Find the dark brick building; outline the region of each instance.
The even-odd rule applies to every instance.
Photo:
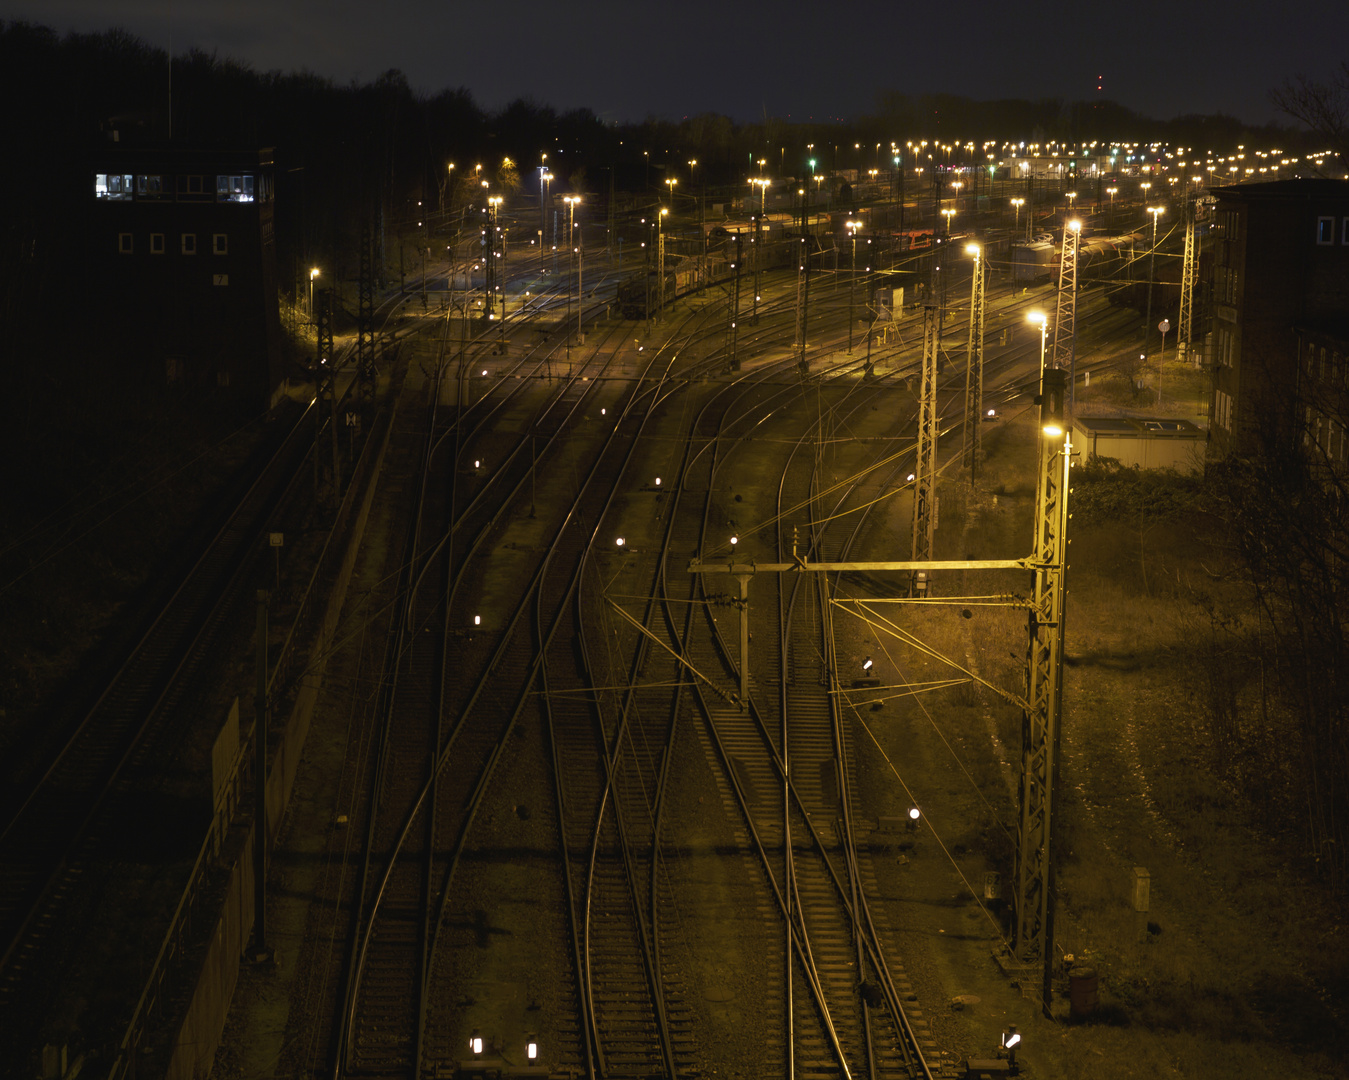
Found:
[[[272,153],[109,147],[93,156],[89,173],[92,224],[87,234],[103,320],[123,353],[160,372],[169,383],[184,383],[267,403],[282,381],[273,216]]]
[[[1344,460],[1345,436],[1341,406],[1349,354],[1344,333],[1349,327],[1349,181],[1296,179],[1212,189],[1215,199],[1213,280],[1213,377],[1208,454],[1211,458],[1256,450],[1262,437],[1317,438],[1333,459]]]

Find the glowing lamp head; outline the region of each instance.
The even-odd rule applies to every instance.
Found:
[[[908,811],[908,815],[911,821],[917,821],[921,816],[919,808],[913,807]]]
[[[1068,228],[1075,233],[1081,231],[1082,224],[1080,220],[1075,219],[1068,222]]]
[[[532,1036],[528,1039],[526,1047],[527,1059],[531,1062],[537,1061],[538,1057],[538,1043],[536,1037]]]
[[[976,257],[980,254],[981,250],[980,246],[974,243],[966,244],[965,252],[970,255]]]
[[[471,1036],[469,1042],[470,1050],[475,1057],[481,1056],[484,1048],[483,1043],[483,1039],[476,1029]]]

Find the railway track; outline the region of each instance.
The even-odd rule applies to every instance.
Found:
[[[6,813],[0,837],[0,1005],[9,1039],[22,1040],[26,1026],[19,1017],[38,1015],[56,991],[71,937],[66,931],[71,919],[89,918],[90,884],[101,876],[101,868],[128,848],[127,820],[137,820],[146,775],[180,739],[196,686],[240,611],[262,550],[261,535],[294,511],[294,488],[305,475],[302,466],[312,442],[308,412],[299,413],[252,484],[144,632],[126,651],[124,660],[45,767],[34,773]],[[133,842],[133,851],[151,843],[143,837]]]

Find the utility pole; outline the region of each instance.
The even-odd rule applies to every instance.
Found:
[[[981,424],[983,413],[983,373],[985,313],[985,262],[981,248],[972,243],[967,248],[973,259],[969,342],[967,351],[966,408],[964,462],[969,468],[971,486],[975,484],[981,451]]]
[[[1075,350],[1075,312],[1077,288],[1078,241],[1082,224],[1075,219],[1065,223],[1063,237],[1053,345],[1050,366],[1068,372],[1068,410],[1070,417],[1074,412]]]
[[[1029,617],[1027,705],[1023,714],[1022,767],[1016,872],[1015,949],[1018,960],[1029,965],[1042,963],[1042,1008],[1050,1016],[1054,923],[1054,884],[1053,817],[1056,807],[1058,762],[1061,739],[1062,685],[1069,478],[1071,448],[1065,413],[1065,370],[1043,367],[1041,379],[1041,429],[1037,486],[1033,597]]]
[[[935,304],[929,303],[924,306],[924,345],[918,406],[918,423],[914,491],[912,543],[912,561],[931,561],[937,514],[935,489],[936,479],[937,423],[937,362],[940,310]],[[915,574],[913,592],[918,593],[920,580]]]

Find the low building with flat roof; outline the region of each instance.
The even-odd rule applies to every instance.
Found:
[[[1155,417],[1101,417],[1079,416],[1074,418],[1072,428],[1072,445],[1087,460],[1093,457],[1113,459],[1125,466],[1148,469],[1169,468],[1185,474],[1202,473],[1205,454],[1205,433],[1189,420]]]

